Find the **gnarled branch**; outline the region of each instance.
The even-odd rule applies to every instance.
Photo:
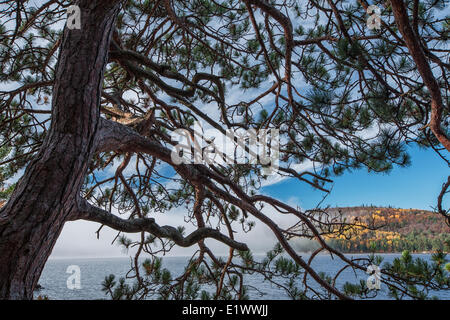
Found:
[[[238,242],[224,235],[218,230],[205,227],[199,228],[185,237],[182,234],[177,228],[170,226],[159,226],[153,218],[139,218],[127,220],[116,216],[107,211],[92,205],[87,200],[79,198],[78,203],[78,209],[73,216],[71,220],[79,220],[79,219],[101,223],[116,230],[128,233],[148,232],[156,237],[170,239],[179,246],[184,247],[189,247],[207,238],[212,238],[229,246],[235,249],[243,251],[249,250],[245,243]]]
[[[430,129],[442,145],[450,152],[450,140],[441,128],[442,114],[444,107],[444,105],[439,85],[434,76],[426,57],[419,39],[419,35],[415,33],[409,22],[407,11],[407,9],[404,4],[403,0],[391,0],[392,9],[399,30],[402,35],[411,55],[423,80],[431,95],[431,117],[429,125]]]

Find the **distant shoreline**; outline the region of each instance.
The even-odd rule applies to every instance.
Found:
[[[372,254],[378,255],[383,254],[396,254],[400,255],[403,253],[401,252],[339,252],[346,255],[353,254],[369,255]],[[437,253],[436,251],[407,251],[411,254],[432,254]],[[322,252],[317,255],[330,255],[330,253],[328,252]],[[303,254],[312,254],[312,252],[306,252]],[[442,252],[445,254],[450,254],[450,252]]]
[[[402,254],[402,252],[340,252],[343,254]],[[437,251],[407,251],[411,254],[432,254],[437,253]],[[450,252],[442,252],[445,254],[450,254]]]
[[[100,257],[81,257],[53,257],[49,258],[49,261],[66,260],[78,260],[76,259],[85,260],[91,260],[114,259],[130,259],[130,256],[122,256]],[[403,252],[341,252],[342,254],[349,255],[353,254],[362,255],[369,255],[373,254],[378,255],[401,255]],[[159,257],[164,259],[167,258],[190,258],[192,255],[175,255],[173,256],[167,256]],[[437,253],[434,251],[408,251],[412,254],[432,254]],[[324,255],[332,255],[328,252],[322,252],[318,254],[319,256]],[[265,253],[254,253],[253,256],[265,256]],[[299,254],[308,255],[312,254],[312,252],[298,252]],[[227,255],[218,255],[222,257],[227,257]],[[444,252],[444,254],[450,254],[450,252]],[[146,258],[145,256],[141,258]]]

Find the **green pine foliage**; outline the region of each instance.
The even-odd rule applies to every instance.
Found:
[[[430,95],[413,59],[400,36],[389,4],[380,4],[384,26],[379,30],[368,30],[367,13],[358,1],[263,1],[287,18],[287,24],[255,6],[248,8],[242,0],[171,0],[173,13],[179,19],[172,19],[163,1],[131,0],[123,3],[113,36],[117,46],[136,54],[124,54],[139,71],[134,73],[117,52],[111,51],[104,79],[100,110],[105,119],[126,123],[135,130],[149,112],[154,112],[154,122],[144,135],[163,147],[172,148],[171,131],[190,127],[196,119],[224,129],[272,128],[280,131],[280,161],[283,168],[313,164],[314,169],[307,172],[281,172],[324,192],[330,191],[333,177],[358,168],[386,174],[396,166],[410,165],[407,144],[433,149],[444,158],[442,147],[429,127],[431,109]],[[41,3],[7,1],[0,14],[0,80],[6,87],[0,91],[0,204],[8,200],[18,178],[42,145],[51,122],[52,89],[66,9],[72,1],[53,2],[41,8]],[[159,257],[172,249],[175,242],[143,233],[138,241],[125,235],[117,237],[117,243],[126,250],[138,248],[147,261],[136,259],[130,271],[131,280],[108,275],[103,284],[104,291],[111,299],[247,299],[250,284],[245,281],[245,274],[261,274],[265,280],[284,289],[292,299],[314,299],[335,297],[323,290],[312,291],[302,283],[305,272],[278,244],[262,261],[256,261],[251,252],[230,252],[230,261],[215,256],[199,242],[199,250],[185,267],[183,275],[175,276],[165,269]],[[94,154],[80,194],[92,204],[127,219],[151,217],[157,221],[159,216],[177,208],[185,213],[184,221],[197,227],[201,224],[194,210],[196,191],[189,181],[183,180],[171,164],[141,152],[130,154],[118,150]],[[442,13],[449,6],[445,0],[419,0],[417,14],[417,32],[447,107],[449,103],[448,60],[449,16]],[[435,254],[432,266],[406,256],[386,268],[385,280],[395,298],[426,298],[430,289],[448,289],[448,271],[443,254]],[[232,204],[212,193],[205,184],[206,197],[200,207],[203,224],[229,235],[238,229],[250,233],[255,226],[255,218],[236,202]],[[236,185],[251,199],[269,177],[256,164],[209,167],[211,171]],[[449,234],[441,233],[437,237],[411,232],[389,247],[393,250],[428,251],[445,250]],[[302,220],[298,220],[294,226],[281,232],[288,241],[301,237],[315,238]],[[315,220],[308,212],[304,215],[316,224],[319,233],[328,236],[335,225],[346,227],[346,222],[332,220],[331,226]],[[350,295],[364,296],[368,290],[361,284],[346,284],[343,291]],[[358,248],[362,250],[386,251],[389,245],[381,240]],[[442,132],[449,133],[449,108],[442,108]],[[345,252],[349,242],[334,242],[332,246]],[[413,15],[415,1],[406,1],[409,16]],[[336,4],[341,21],[337,21],[330,4]],[[326,283],[334,283],[333,275],[321,274]],[[235,190],[224,186],[225,193],[235,197]],[[184,227],[173,226],[181,234],[185,234]],[[254,201],[258,210],[263,207],[262,201]],[[292,31],[293,40],[289,42],[288,31]]]

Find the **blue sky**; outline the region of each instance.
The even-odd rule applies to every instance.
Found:
[[[364,204],[368,205],[372,204],[380,206],[390,206],[405,208],[429,209],[436,205],[437,197],[444,181],[450,174],[450,168],[434,151],[421,149],[417,147],[410,147],[411,163],[410,167],[395,167],[389,174],[368,173],[366,169],[347,171],[342,176],[334,178],[333,190],[322,205],[341,206],[356,206]],[[298,199],[298,205],[305,209],[314,208],[322,199],[325,193],[315,190],[306,184],[294,179],[288,179],[276,184],[264,187],[263,191],[281,200]],[[445,203],[448,207],[450,203],[450,194]]]
[[[436,200],[443,182],[450,173],[449,167],[431,150],[425,150],[415,147],[409,149],[411,157],[411,165],[406,168],[395,167],[389,174],[382,174],[368,173],[366,169],[357,170],[352,172],[345,172],[342,176],[335,178],[333,190],[324,203],[334,206],[355,206],[363,204],[371,204],[383,206],[391,205],[395,207],[408,208],[429,209],[436,204]],[[130,252],[125,252],[116,245],[110,245],[117,233],[109,228],[103,228],[99,240],[96,235],[99,225],[95,223],[84,221],[67,222],[52,254],[52,258],[83,257],[100,257],[127,256]],[[309,185],[293,179],[287,179],[278,183],[265,187],[261,191],[286,202],[292,205],[298,205],[305,209],[314,207],[323,198],[323,193],[312,189]],[[257,225],[256,229],[247,235],[239,234],[239,240],[247,242],[254,252],[260,253],[268,250],[272,247],[275,240],[271,232]],[[184,209],[175,212],[155,215],[158,223],[178,226],[183,224]],[[191,248],[183,248],[175,247],[171,255],[187,255],[197,248],[195,246]],[[226,254],[227,250],[216,241],[208,240],[208,245],[217,252]],[[446,207],[450,207],[450,202],[447,198]],[[273,214],[272,219],[278,216]]]

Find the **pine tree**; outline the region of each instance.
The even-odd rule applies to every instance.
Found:
[[[316,212],[303,212],[258,190],[268,177],[267,167],[252,163],[227,165],[178,163],[171,156],[175,143],[170,134],[181,128],[194,137],[192,125],[196,120],[224,134],[226,129],[278,129],[280,135],[279,174],[297,179],[327,194],[333,177],[362,166],[373,172],[388,172],[396,165],[409,165],[406,142],[433,149],[443,157],[449,151],[448,118],[448,17],[442,15],[445,0],[391,1],[383,8],[380,29],[367,28],[367,2],[319,0],[301,1],[231,0],[156,1],[142,0],[79,0],[71,1],[2,1],[0,16],[0,201],[5,201],[0,210],[0,299],[31,299],[40,275],[65,222],[76,220],[94,221],[123,233],[138,233],[139,241],[123,236],[117,239],[126,248],[137,248],[132,271],[136,282],[132,285],[112,277],[105,278],[104,289],[113,298],[145,298],[155,294],[165,298],[243,299],[248,297],[242,274],[260,272],[268,282],[283,276],[289,284],[284,286],[292,298],[350,298],[326,275],[320,274],[294,250],[290,240],[299,236],[317,240],[323,251],[331,252],[348,265],[364,270],[367,266],[353,262],[322,240],[330,233],[342,234],[351,224],[332,217],[316,220]],[[252,231],[256,222],[268,226],[279,242],[263,262],[254,260],[246,244],[234,238],[234,230]],[[158,265],[157,256],[176,246],[199,246],[181,278],[175,278]],[[196,227],[188,234],[184,226],[159,226],[156,213],[166,213],[175,208],[185,208],[187,221]],[[296,217],[297,223],[289,229],[276,225],[262,206]],[[80,29],[65,27],[67,7],[73,4],[80,8]],[[205,240],[211,238],[230,246],[229,257],[222,259],[209,249]],[[299,284],[303,273],[323,290],[313,291]],[[312,162],[315,169],[298,173],[292,165]],[[203,290],[210,283],[216,287],[213,294]],[[152,257],[142,265],[141,255]]]

